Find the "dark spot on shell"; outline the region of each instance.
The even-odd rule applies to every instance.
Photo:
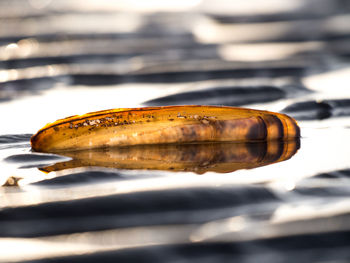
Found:
[[[185,141],[196,141],[198,138],[198,134],[196,130],[197,129],[192,126],[184,126],[186,127],[181,127],[181,132],[182,130],[183,137]]]
[[[267,136],[267,127],[265,121],[260,117],[258,117],[258,122],[253,125],[249,130],[249,131],[246,136],[248,140],[265,140]]]
[[[235,127],[235,123],[234,122],[220,121],[213,121],[215,122],[211,122],[211,123],[214,127],[215,130],[218,135],[223,133],[226,127],[229,126],[231,126],[228,128],[233,129]]]

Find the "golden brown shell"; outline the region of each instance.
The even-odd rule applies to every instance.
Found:
[[[162,144],[177,144],[205,142],[242,142],[276,140],[287,140],[300,137],[300,130],[295,120],[286,115],[272,112],[232,107],[202,106],[192,105],[194,106],[174,106],[116,109],[94,112],[62,119],[47,125],[38,131],[31,139],[32,147],[35,151],[46,152],[53,152],[94,148],[137,145]]]

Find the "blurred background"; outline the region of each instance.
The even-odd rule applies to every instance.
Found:
[[[349,210],[350,198],[350,2],[346,0],[221,0],[151,1],[33,0],[1,0],[0,8],[0,183],[0,262],[113,262],[117,261],[156,262],[216,262],[236,260],[244,262],[343,262],[350,260]],[[187,104],[240,106],[286,113],[299,121],[302,137],[300,141],[289,144],[270,145],[210,146],[140,149],[125,151],[86,152],[82,155],[63,156],[31,152],[30,136],[47,123],[72,115],[112,108]],[[264,157],[274,147],[289,153],[270,160]],[[181,170],[173,171],[158,167],[165,163],[180,163]],[[187,159],[188,152],[197,152],[198,159]],[[156,166],[149,166],[149,160],[156,160]],[[225,171],[220,167],[229,164]]]

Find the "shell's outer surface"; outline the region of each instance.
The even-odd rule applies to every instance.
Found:
[[[48,152],[94,148],[151,144],[178,144],[198,142],[218,142],[229,141],[240,142],[273,140],[277,139],[286,140],[300,137],[300,130],[294,119],[286,115],[272,112],[232,107],[200,106],[175,106],[117,109],[95,112],[66,118],[47,125],[31,138],[32,147],[35,151]]]
[[[297,138],[296,140],[255,142],[251,143],[212,143],[190,144],[176,145],[178,144],[148,145],[143,145],[131,147],[119,147],[104,149],[91,149],[87,150],[63,152],[62,154],[72,158],[72,160],[57,163],[40,169],[45,172],[59,171],[66,169],[91,166],[124,169],[142,169],[155,170],[178,171],[189,171],[201,174],[207,172],[227,173],[242,169],[249,169],[267,165],[283,161],[292,157],[299,148],[300,142]]]

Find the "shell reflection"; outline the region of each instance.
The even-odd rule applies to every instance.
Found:
[[[82,167],[102,167],[122,169],[142,169],[153,170],[176,171],[187,171],[202,174],[206,172],[229,173],[241,169],[249,169],[263,166],[287,160],[296,153],[300,146],[300,139],[285,141],[274,141],[247,143],[215,143],[195,144],[173,145],[147,145],[119,148],[93,149],[70,152],[64,152],[61,154],[73,158],[70,161],[60,162],[50,166],[39,168],[45,172],[59,171],[66,169]]]

